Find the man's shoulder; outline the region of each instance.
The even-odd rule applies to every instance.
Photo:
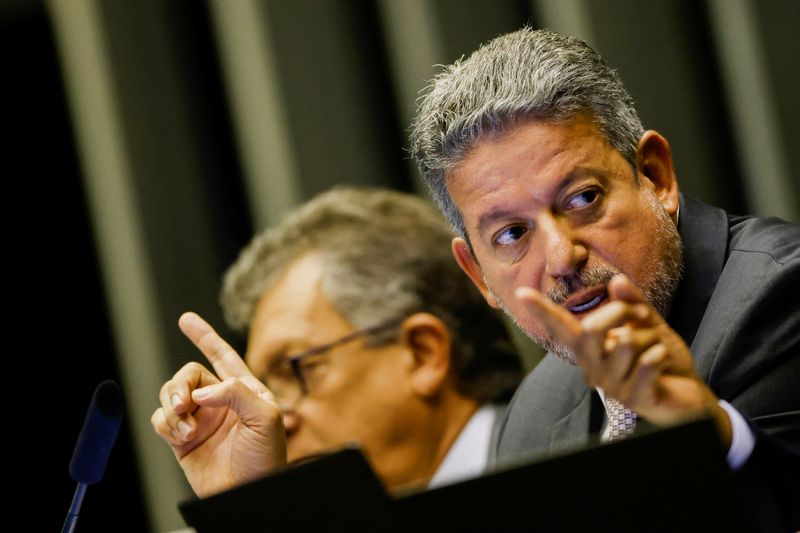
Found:
[[[796,264],[800,261],[800,225],[794,224],[775,217],[737,216],[729,214],[729,255],[736,256],[752,254],[765,254],[764,259],[779,265]]]
[[[556,417],[573,408],[580,402],[587,390],[581,371],[578,367],[561,360],[552,354],[547,354],[542,360],[526,377],[520,386],[511,402],[510,408],[536,410],[536,412],[526,413],[536,416]],[[559,408],[555,409],[550,405],[538,405],[542,400],[557,404]],[[577,388],[573,385],[583,385]]]
[[[497,451],[499,459],[514,458],[524,455],[549,452],[555,441],[585,440],[589,425],[590,392],[585,383],[580,369],[556,358],[553,354],[548,354],[525,379],[517,390],[508,408],[501,426]]]
[[[785,298],[789,295],[785,291],[800,281],[800,226],[774,217],[729,216],[729,233],[727,257],[716,288],[714,300],[724,303],[732,298],[742,306],[755,307],[760,313],[766,310],[797,315],[800,308],[794,298]],[[774,301],[776,291],[781,292],[778,296],[780,305],[771,304],[764,310],[760,304],[764,300]]]
[[[798,351],[800,344],[800,308],[795,297],[800,280],[800,226],[775,218],[730,216],[727,256],[692,346],[698,372],[719,397],[727,400],[750,418],[779,410],[783,398],[791,397],[792,384],[787,386],[785,376],[796,374],[800,359]]]

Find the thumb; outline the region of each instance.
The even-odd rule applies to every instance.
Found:
[[[282,414],[272,394],[265,388],[259,392],[255,391],[240,378],[228,378],[220,383],[208,386],[192,391],[192,398],[199,406],[216,407],[227,407],[237,414],[242,423],[253,430],[265,435],[272,435],[277,430],[283,430]]]

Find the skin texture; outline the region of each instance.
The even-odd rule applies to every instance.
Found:
[[[197,398],[196,387],[218,382],[217,377],[197,363],[190,363],[165,384],[161,395],[161,406],[153,416],[154,428],[172,447],[195,491],[202,496],[228,489],[250,479],[257,478],[286,463],[357,441],[379,476],[390,489],[421,483],[430,479],[449,448],[478,405],[457,393],[450,369],[450,333],[439,319],[425,312],[412,315],[399,326],[398,341],[376,348],[365,346],[363,338],[339,346],[315,358],[309,377],[309,394],[292,405],[282,405],[260,381],[273,361],[337,340],[355,329],[333,308],[321,290],[322,260],[314,253],[298,259],[260,299],[251,324],[245,365],[239,358],[233,385],[229,386],[230,406],[254,397],[246,413],[230,409],[210,410],[196,403],[174,407],[171,399],[176,390],[181,398]],[[242,427],[247,416],[254,421],[255,428]],[[182,422],[192,429],[184,436],[180,432]],[[214,334],[214,343],[225,343]],[[187,319],[181,318],[182,330]],[[238,433],[228,428],[242,428]]]
[[[709,413],[714,416],[725,442],[730,443],[730,423],[712,391],[695,375],[690,351],[644,294],[657,294],[665,274],[676,267],[667,259],[674,254],[674,240],[664,236],[673,233],[678,207],[678,186],[667,141],[657,133],[649,130],[638,144],[636,173],[619,153],[605,141],[588,116],[580,115],[563,124],[521,121],[499,134],[481,141],[448,177],[448,190],[463,216],[472,248],[461,238],[454,239],[452,246],[455,258],[492,306],[502,308],[535,340],[561,349],[563,357],[580,366],[587,382],[656,424],[668,424]],[[579,276],[591,271],[607,272],[607,280],[582,285]],[[579,313],[569,308],[598,296],[602,298],[600,305]]]
[[[196,363],[187,364],[162,386],[159,398],[161,405],[153,414],[151,421],[157,433],[170,445],[192,488],[198,496],[205,497],[255,479],[267,472],[286,464],[286,445],[281,414],[273,395],[255,378],[239,356],[207,323],[194,313],[185,313],[179,320],[179,327],[207,358],[215,373]]]

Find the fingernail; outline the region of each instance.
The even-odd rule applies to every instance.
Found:
[[[207,397],[212,393],[212,387],[206,387],[194,390],[192,393],[193,398],[202,400]]]
[[[181,402],[181,397],[176,393],[174,393],[171,398],[172,406],[174,407],[178,406]]]
[[[173,438],[174,439],[178,441],[182,441],[183,439],[175,430],[171,430],[171,432],[170,432]]]
[[[192,429],[190,425],[187,422],[183,421],[179,421],[178,424],[178,428],[181,434],[185,439],[191,431]]]

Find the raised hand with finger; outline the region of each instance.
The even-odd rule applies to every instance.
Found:
[[[526,287],[517,290],[517,297],[528,304],[531,311],[553,340],[567,347],[574,356],[574,362],[579,365],[589,386],[600,388],[607,396],[617,400],[642,417],[655,424],[666,425],[709,414],[714,417],[724,441],[729,444],[731,437],[730,421],[714,394],[695,372],[692,355],[682,338],[669,326],[659,312],[649,304],[640,290],[626,276],[619,274],[608,283],[608,302],[580,319],[565,308],[551,302],[536,290]]]
[[[212,365],[213,373],[200,364],[190,363],[181,368],[160,390],[160,406],[154,413],[151,421],[156,432],[169,443],[195,493],[202,497],[226,490],[257,478],[286,464],[286,441],[281,412],[271,392],[254,376],[241,358],[204,320],[194,313],[185,313],[179,320],[180,329],[198,348]]]

